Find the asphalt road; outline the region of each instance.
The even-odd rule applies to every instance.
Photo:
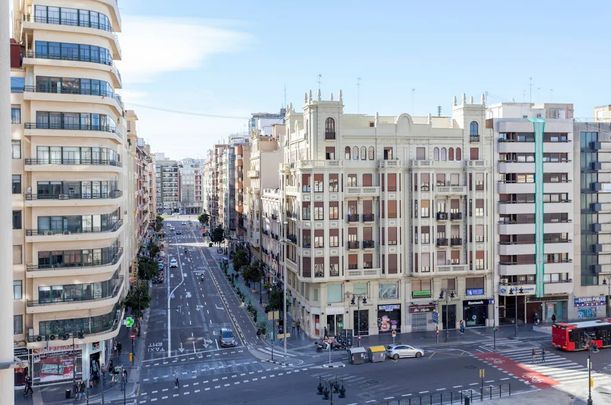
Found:
[[[327,353],[316,353],[313,347],[290,351],[291,367],[269,363],[269,345],[256,337],[256,329],[218,265],[221,256],[204,242],[195,221],[182,226],[182,221],[166,221],[167,249],[179,262],[178,269],[166,269],[166,283],[154,286],[148,330],[146,337],[147,351],[141,375],[138,404],[288,404],[297,405],[321,402],[321,397],[315,394],[318,381],[336,380],[343,382],[347,392],[347,399],[334,398],[335,404],[356,404],[381,403],[392,400],[423,397],[423,403],[438,402],[442,394],[446,400],[474,390],[477,396],[483,380],[486,396],[492,386],[494,396],[498,396],[499,384],[506,395],[510,383],[512,393],[526,392],[535,388],[523,377],[481,359],[493,351],[492,339],[482,334],[481,341],[447,346],[425,346],[426,354],[422,359],[404,359],[373,364],[348,365],[346,352],[331,352],[331,361],[345,366],[340,368],[324,368],[329,358]],[[583,379],[584,353],[564,353],[553,350],[544,336],[538,339],[531,336],[517,339],[498,338],[496,349],[528,367],[546,368],[558,379]],[[223,349],[216,346],[220,327],[232,327],[239,340],[239,347]],[[611,349],[595,354],[594,368],[601,373],[611,373]],[[542,347],[547,349],[549,366],[530,364],[530,357],[524,354]],[[170,222],[183,234],[177,235],[167,229]],[[174,386],[174,377],[179,376],[180,388]],[[480,380],[479,369],[485,369],[485,377]],[[168,328],[168,305],[170,324]]]

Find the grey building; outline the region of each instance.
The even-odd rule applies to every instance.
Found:
[[[155,155],[156,188],[157,212],[161,214],[179,212],[180,204],[180,190],[179,167],[178,162],[165,157],[164,153],[159,153]]]

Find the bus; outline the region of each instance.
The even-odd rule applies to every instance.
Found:
[[[554,347],[566,351],[574,351],[587,350],[589,337],[597,348],[611,347],[611,318],[604,319],[576,322],[557,323],[552,326],[552,343]]]

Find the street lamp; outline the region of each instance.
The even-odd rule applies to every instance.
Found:
[[[441,300],[445,298],[446,306],[445,304],[446,314],[446,323],[445,327],[446,331],[445,336],[445,342],[447,342],[449,338],[449,304],[450,300],[455,298],[455,292],[456,291],[445,288],[443,288],[440,293],[439,298]]]
[[[598,346],[594,343],[593,345],[593,340],[591,335],[586,334],[587,340],[588,360],[587,358],[588,378],[588,394],[587,405],[593,405],[592,396],[591,397],[592,379],[591,374],[592,366],[591,357],[591,353],[595,353],[599,351]]]
[[[509,293],[511,295],[515,294],[515,302],[514,323],[514,336],[517,337],[518,333],[518,296],[519,294],[523,294],[523,288],[519,287],[519,290],[516,286],[515,288],[510,288]]]
[[[602,283],[602,284],[607,286],[608,287],[607,300],[607,316],[611,315],[610,314],[611,304],[611,274],[602,274],[600,275],[604,277]]]
[[[350,304],[352,306],[357,305],[357,345],[360,346],[361,327],[360,316],[360,304],[366,305],[367,303],[367,297],[363,295],[352,295],[351,301]]]

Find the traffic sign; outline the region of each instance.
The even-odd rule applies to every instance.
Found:
[[[127,328],[131,328],[133,327],[135,322],[133,318],[130,316],[129,316],[124,319],[124,324]]]
[[[432,322],[437,324],[439,321],[439,315],[438,311],[434,310],[432,313]]]
[[[391,335],[394,339],[395,338],[397,334],[396,330],[392,330]]]

